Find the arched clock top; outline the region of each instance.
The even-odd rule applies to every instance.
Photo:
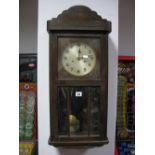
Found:
[[[47,29],[48,31],[59,30],[99,30],[107,32],[111,32],[111,22],[106,19],[104,19],[94,11],[87,7],[85,6],[79,5],[77,6],[73,6],[68,9],[64,11],[59,15],[58,14],[57,18],[53,18],[47,22]]]

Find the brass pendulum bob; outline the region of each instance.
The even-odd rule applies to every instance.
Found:
[[[70,134],[74,134],[78,131],[79,127],[79,121],[76,117],[75,115],[70,114],[69,117],[69,128]]]

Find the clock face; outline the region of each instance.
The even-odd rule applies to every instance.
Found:
[[[84,43],[80,42],[82,43],[73,43],[68,45],[63,52],[62,57],[62,64],[65,70],[72,75],[77,76],[82,76],[86,75],[91,72],[94,68],[96,64],[96,56],[94,51],[88,44]]]

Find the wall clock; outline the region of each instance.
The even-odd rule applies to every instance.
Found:
[[[107,132],[107,127],[108,85],[108,35],[111,31],[111,22],[103,18],[87,7],[83,6],[74,6],[64,11],[57,17],[52,19],[47,22],[47,29],[49,33],[49,43],[50,51],[49,49],[50,73],[50,133],[49,144],[56,146],[100,146],[108,143]]]

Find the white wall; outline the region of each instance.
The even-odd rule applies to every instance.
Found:
[[[37,53],[37,0],[19,0],[19,33],[19,53]]]
[[[136,55],[135,54],[135,0],[119,0],[119,55],[132,56]]]
[[[116,114],[116,106],[117,84],[117,63],[118,49],[117,51],[118,45],[118,0],[77,0],[39,0],[38,19],[38,114],[39,136],[39,155],[97,155],[113,155],[114,153],[115,126]],[[49,63],[49,37],[47,32],[46,27],[47,20],[57,16],[59,14],[64,10],[76,4],[85,5],[98,12],[102,16],[113,22],[112,23],[112,32],[109,37],[109,93],[108,100],[109,98],[108,117],[108,136],[110,143],[102,147],[93,148],[89,149],[58,149],[52,146],[48,145],[49,131],[49,125],[50,127],[49,120],[49,67],[48,69]]]

